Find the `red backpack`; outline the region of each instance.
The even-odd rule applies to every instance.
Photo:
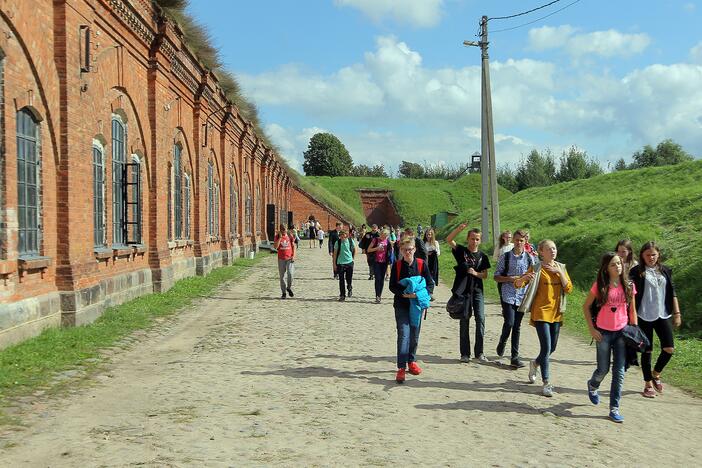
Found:
[[[395,263],[396,267],[397,279],[400,280],[401,264],[403,260],[399,260]],[[416,260],[420,275],[423,271],[424,259],[418,258]]]

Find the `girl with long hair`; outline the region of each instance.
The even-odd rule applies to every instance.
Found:
[[[602,256],[596,280],[593,284],[583,305],[583,312],[593,340],[597,342],[596,355],[597,367],[587,383],[589,400],[596,405],[600,402],[598,390],[602,381],[609,371],[612,359],[612,376],[609,399],[609,419],[620,424],[624,420],[619,410],[625,371],[626,353],[626,345],[622,330],[629,324],[634,325],[638,323],[634,298],[637,289],[629,280],[627,271],[621,258],[616,252],[608,252]],[[593,303],[598,311],[594,321],[591,312]]]
[[[642,393],[644,397],[653,398],[658,394],[663,393],[664,386],[661,380],[661,374],[673,355],[674,349],[673,328],[679,328],[682,322],[680,309],[672,278],[672,270],[661,263],[660,250],[657,244],[653,241],[649,241],[642,246],[639,255],[639,263],[630,272],[630,276],[636,286],[635,303],[640,327],[649,340],[649,347],[642,353],[641,364],[645,385]],[[654,330],[660,342],[661,350],[653,370],[651,369]]]
[[[427,253],[427,259],[428,267],[435,285],[438,285],[439,269],[439,260],[438,258],[441,254],[439,242],[435,239],[435,233],[434,229],[430,227],[425,231],[423,239]]]
[[[617,244],[615,250],[618,256],[621,258],[624,270],[628,273],[631,269],[639,263],[634,259],[632,243],[630,239],[621,239]]]

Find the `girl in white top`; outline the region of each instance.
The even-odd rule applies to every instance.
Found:
[[[439,242],[435,239],[435,233],[433,228],[429,228],[425,231],[423,241],[424,241],[427,254],[427,260],[429,271],[436,286],[438,284],[439,270],[439,264],[438,257],[441,255]]]
[[[320,229],[317,230],[317,238],[319,241],[319,248],[322,248],[325,235],[325,234],[324,230],[320,228]]]
[[[494,260],[498,261],[501,256],[506,252],[511,251],[515,245],[511,242],[512,238],[512,234],[511,231],[507,230],[501,233],[499,240],[499,245],[495,249],[493,255]]]

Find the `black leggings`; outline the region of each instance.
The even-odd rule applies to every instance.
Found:
[[[674,343],[672,322],[671,318],[663,319],[659,318],[654,321],[650,322],[642,320],[638,321],[639,326],[648,339],[650,344],[642,354],[641,365],[644,380],[647,382],[653,380],[651,368],[653,344],[653,336],[654,330],[660,342],[661,350],[653,370],[660,374],[672,357],[672,353],[665,352],[662,348],[674,348]]]

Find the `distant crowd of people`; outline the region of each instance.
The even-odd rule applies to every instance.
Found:
[[[644,382],[643,397],[653,398],[665,391],[661,376],[674,351],[673,329],[681,326],[681,316],[670,269],[662,264],[658,245],[651,240],[641,247],[637,262],[630,240],[617,242],[615,250],[602,256],[598,272],[582,308],[592,338],[597,343],[596,368],[587,382],[588,397],[593,404],[599,404],[599,387],[611,368],[612,375],[609,399],[609,419],[620,423],[624,420],[619,410],[625,369],[631,364],[638,364],[637,354],[626,347],[625,335],[638,331],[648,342],[642,352],[640,365]],[[416,362],[422,318],[433,299],[434,286],[439,283],[439,259],[441,249],[433,228],[403,228],[386,225],[344,229],[340,222],[326,234],[317,221],[310,219],[298,228],[281,225],[273,243],[277,251],[282,300],[294,296],[292,288],[295,255],[300,241],[299,232],[305,232],[310,248],[322,248],[326,236],[333,277],[338,280],[339,302],[353,296],[354,263],[358,251],[367,258],[368,280],[374,280],[375,303],[381,304],[386,280],[393,299],[397,332],[397,383],[404,383],[407,373],[418,375],[423,371]],[[510,365],[514,368],[528,367],[527,380],[534,384],[540,374],[543,395],[550,398],[554,393],[549,359],[556,350],[569,292],[574,288],[565,264],[557,261],[558,249],[552,240],[542,239],[536,247],[529,242],[529,231],[521,229],[502,233],[492,256],[495,266],[493,277],[498,286],[503,318],[502,328],[496,347],[496,355],[501,358],[508,352]],[[490,362],[484,351],[485,321],[484,283],[491,266],[491,258],[479,249],[483,237],[479,228],[468,229],[463,246],[454,240],[469,226],[461,223],[445,238],[455,261],[451,300],[459,306],[459,349],[461,362],[469,362],[472,354],[478,363]],[[526,313],[529,317],[529,324],[535,328],[540,348],[537,356],[525,362],[520,355],[520,333],[522,320]],[[660,340],[661,350],[652,368],[653,334]],[[471,348],[470,319],[475,321],[474,342]]]

